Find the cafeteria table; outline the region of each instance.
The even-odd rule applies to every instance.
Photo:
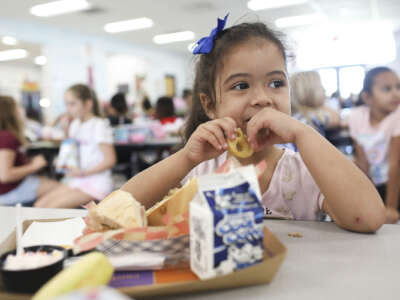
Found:
[[[362,300],[375,299],[400,299],[399,273],[400,261],[400,226],[386,224],[375,234],[364,234],[349,232],[337,227],[333,222],[322,222],[279,220],[264,220],[265,224],[283,243],[287,248],[287,255],[271,284],[220,291],[209,291],[205,293],[165,297],[161,299],[195,299],[203,300],[226,299],[235,300],[244,299],[248,300],[255,299],[302,299],[306,300],[321,299],[358,299]],[[58,218],[82,216],[86,214],[86,210],[23,208],[23,215],[27,219]],[[15,208],[0,206],[0,242],[13,230],[15,224]]]
[[[181,144],[181,138],[177,137],[169,137],[161,140],[152,139],[139,143],[114,143],[114,147],[117,155],[117,165],[125,165],[127,170],[124,172],[128,179],[141,171],[139,153],[145,151],[154,151],[161,154],[164,151],[171,151],[176,147]],[[44,171],[46,175],[52,178],[58,178],[53,163],[54,160],[59,151],[59,143],[48,141],[39,141],[30,144],[27,148],[27,152],[29,156],[32,156],[40,154],[44,155],[48,163],[48,165]]]

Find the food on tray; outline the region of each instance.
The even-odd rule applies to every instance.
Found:
[[[85,220],[87,226],[84,230],[83,235],[75,239],[73,250],[75,254],[95,248],[102,244],[106,245],[108,240],[121,240],[134,243],[135,241],[170,239],[189,234],[189,204],[197,190],[197,178],[192,178],[181,188],[171,190],[170,194],[146,212],[142,206],[128,193],[120,190],[116,191],[111,194],[98,205],[93,202],[89,203],[86,207],[89,213]]]
[[[106,256],[99,252],[94,252],[86,255],[81,258],[75,263],[66,269],[65,269],[59,273],[49,281],[33,296],[32,300],[43,300],[52,299],[57,296],[67,293],[73,290],[89,287],[105,285],[109,282],[114,271],[112,266]]]
[[[58,250],[54,250],[49,253],[45,251],[31,252],[33,251],[26,252],[20,255],[14,255],[12,254],[8,255],[5,261],[3,269],[11,271],[22,270],[33,269],[53,264],[63,258],[63,253]]]
[[[253,154],[253,150],[250,145],[248,141],[247,136],[242,132],[241,128],[238,128],[237,133],[237,137],[233,140],[228,139],[228,148],[231,153],[236,156],[241,158],[245,158],[249,157]]]
[[[89,210],[90,221],[88,225],[93,229],[100,231],[110,229],[145,227],[147,224],[144,207],[137,201],[133,197],[129,192],[118,190],[113,192],[109,195],[97,205]]]
[[[146,211],[147,221],[150,226],[162,226],[166,224],[166,218],[173,217],[182,214],[188,213],[190,201],[192,200],[197,191],[198,185],[197,178],[193,178],[188,180],[182,188],[178,189],[172,189],[166,197],[162,200]]]
[[[206,279],[225,274],[247,267],[262,261],[263,257],[263,229],[262,224],[264,211],[260,200],[261,196],[255,169],[253,165],[239,168],[224,174],[212,174],[199,177],[199,185],[198,192],[190,205],[190,252],[191,268],[194,273],[202,279]]]

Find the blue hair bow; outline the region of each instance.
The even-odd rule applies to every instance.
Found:
[[[209,36],[201,38],[197,43],[197,45],[193,51],[193,54],[207,54],[211,52],[213,48],[214,44],[214,41],[218,33],[219,33],[224,29],[229,13],[222,19],[218,18],[218,23],[217,27],[212,30]]]

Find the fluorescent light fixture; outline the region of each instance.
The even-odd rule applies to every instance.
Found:
[[[104,30],[109,33],[116,33],[120,32],[137,30],[151,27],[153,26],[153,22],[151,19],[147,18],[138,18],[136,19],[127,20],[109,23],[104,26]]]
[[[9,36],[5,36],[2,38],[2,42],[4,45],[8,45],[13,46],[17,44],[18,42],[16,38]]]
[[[0,51],[0,61],[6,61],[20,59],[25,58],[28,54],[28,52],[26,50],[22,49],[14,49],[10,50]]]
[[[193,42],[195,43],[190,43],[188,46],[188,51],[192,53],[196,46],[197,46],[197,42]]]
[[[320,23],[327,20],[326,16],[324,14],[320,13],[317,13],[313,14],[301,15],[297,16],[280,18],[275,21],[275,25],[279,28],[293,27],[296,26],[308,25],[318,23]]]
[[[60,0],[33,6],[30,10],[30,13],[36,16],[43,17],[48,17],[63,14],[84,10],[88,9],[92,5],[85,0]]]
[[[254,11],[270,9],[284,7],[296,5],[301,4],[308,2],[308,0],[274,0],[276,1],[270,0],[249,0],[247,4],[248,8]]]
[[[39,105],[43,108],[48,108],[51,104],[51,103],[50,99],[46,98],[41,98],[39,101]]]
[[[34,63],[38,65],[45,65],[47,62],[47,58],[44,56],[38,56],[34,58]]]
[[[195,35],[192,31],[181,31],[183,32],[178,32],[166,34],[162,34],[154,36],[153,38],[153,42],[157,44],[163,44],[176,42],[189,40],[193,40]]]

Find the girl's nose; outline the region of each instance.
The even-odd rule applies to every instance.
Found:
[[[254,106],[261,106],[259,107],[271,106],[273,105],[273,101],[272,99],[265,90],[261,89],[259,89],[253,93],[253,96],[251,100],[251,105]]]

